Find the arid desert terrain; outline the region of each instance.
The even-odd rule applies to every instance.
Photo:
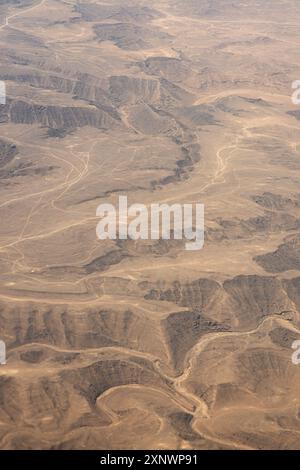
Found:
[[[300,366],[292,364],[292,342],[300,339],[300,107],[292,103],[292,82],[300,78],[300,4],[295,0],[0,0],[0,80],[6,84],[6,103],[0,105],[0,339],[7,344],[7,364],[0,366],[0,449],[300,449]],[[203,250],[187,252],[181,240],[98,240],[96,209],[101,202],[116,204],[120,195],[127,195],[130,203],[201,203],[205,205],[205,244]]]

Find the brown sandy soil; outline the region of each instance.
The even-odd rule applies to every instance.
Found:
[[[0,106],[0,339],[7,343],[7,364],[0,367],[0,449],[300,449],[300,368],[291,363],[293,341],[300,338],[300,109],[291,103],[291,83],[299,78],[300,12],[298,1],[180,0],[83,0],[3,0],[0,5],[1,80],[6,81],[7,103]],[[116,203],[119,195],[127,194],[130,203],[205,203],[206,242],[202,251],[186,252],[181,241],[99,241],[96,236],[96,208],[101,202]]]

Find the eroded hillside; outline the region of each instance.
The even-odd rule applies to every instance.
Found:
[[[291,83],[300,78],[299,53],[300,10],[297,0],[260,0],[249,2],[234,0],[105,0],[19,0],[0,3],[0,79],[6,83],[7,99],[0,107],[0,337],[7,345],[7,364],[0,367],[0,449],[299,449],[300,421],[300,369],[291,362],[293,340],[300,339],[300,111],[291,101]],[[130,203],[205,203],[205,245],[202,251],[188,253],[180,240],[133,241],[129,240],[99,241],[96,236],[96,208],[101,202],[116,203],[119,195],[127,193]]]

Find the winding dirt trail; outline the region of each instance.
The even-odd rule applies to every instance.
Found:
[[[12,15],[8,16],[5,18],[5,22],[4,24],[0,26],[0,30],[3,29],[8,26],[11,19],[22,15],[39,7],[43,5],[46,1],[47,0],[42,0],[42,1],[35,5],[29,8],[17,12]]]

